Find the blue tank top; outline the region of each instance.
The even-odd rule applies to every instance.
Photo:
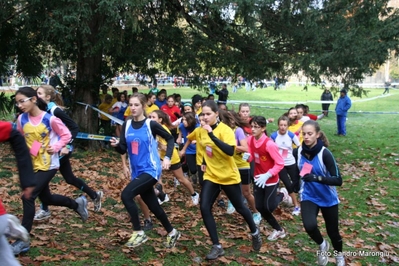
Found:
[[[305,182],[301,181],[301,185],[300,194],[301,201],[310,201],[321,207],[330,207],[338,204],[339,200],[337,192],[335,186],[331,186],[317,182]],[[301,170],[305,162],[309,163],[313,166],[311,172],[313,174],[320,176],[330,177],[330,173],[327,171],[322,158],[323,156],[323,151],[327,148],[323,147],[321,150],[311,161],[305,157],[301,155],[302,147],[298,147],[298,158],[297,162],[299,170]]]
[[[134,129],[131,125],[131,120],[126,121],[126,128],[125,135],[127,146],[132,180],[136,178],[141,174],[146,173],[152,176],[154,179],[159,180],[162,171],[160,158],[158,153],[156,140],[153,136],[150,126],[150,119],[146,119],[146,120],[142,127],[138,129]]]
[[[118,112],[116,117],[121,120],[124,120],[124,114],[128,106],[124,107],[121,107]]]
[[[179,129],[182,134],[183,140],[184,138],[184,143],[188,142],[187,141],[187,136],[192,132],[188,132],[188,131],[184,126],[182,122],[179,126]],[[190,155],[196,154],[196,144],[191,144],[187,147],[186,154],[192,154]],[[198,125],[195,126],[198,127]]]

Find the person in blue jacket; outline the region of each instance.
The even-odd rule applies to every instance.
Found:
[[[336,111],[337,121],[337,135],[340,136],[346,136],[346,122],[348,110],[351,108],[351,100],[348,95],[347,97],[347,92],[345,89],[341,89],[340,92],[340,96],[337,102],[335,110]]]

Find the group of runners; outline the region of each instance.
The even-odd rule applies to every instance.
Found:
[[[342,252],[342,240],[338,228],[338,196],[335,188],[343,183],[333,155],[328,149],[329,142],[316,120],[323,116],[309,116],[306,106],[300,105],[292,108],[277,120],[278,130],[267,136],[267,124],[274,121],[261,116],[251,116],[249,104],[241,104],[237,112],[220,109],[217,102],[194,95],[191,102],[182,103],[169,95],[165,107],[154,108],[154,95],[135,92],[128,100],[127,115],[117,137],[111,139],[110,144],[122,157],[123,173],[131,179],[121,194],[122,201],[130,217],[133,233],[125,245],[135,248],[148,240],[144,229],[152,228],[150,210],[160,222],[167,232],[165,248],[173,248],[184,232],[173,226],[161,205],[169,199],[162,189],[162,171],[171,170],[176,179],[186,187],[191,197],[192,205],[199,205],[203,221],[212,242],[209,253],[204,256],[209,261],[224,255],[212,210],[222,191],[229,200],[227,211],[231,214],[235,211],[243,217],[248,226],[254,251],[260,251],[263,242],[260,226],[263,218],[274,229],[266,239],[273,242],[290,234],[279,223],[273,213],[280,203],[285,201],[293,204],[292,214],[301,216],[305,230],[315,243],[319,246],[317,250],[318,265],[326,265],[328,261],[329,242],[321,236],[317,221],[317,215],[321,210],[334,251],[337,265],[346,265]],[[78,131],[76,124],[65,113],[56,90],[47,84],[35,89],[23,86],[15,94],[16,105],[22,112],[17,121],[17,130],[25,139],[31,157],[34,183],[30,195],[22,197],[23,205],[22,226],[30,233],[33,221],[50,217],[49,205],[65,206],[75,211],[84,222],[88,219],[87,200],[83,195],[75,199],[50,193],[49,183],[59,169],[66,181],[86,193],[94,201],[94,211],[100,211],[103,192],[93,190],[82,180],[74,176],[69,160],[72,142]],[[29,239],[18,239],[11,246],[13,253],[18,254],[29,251],[30,246]],[[136,202],[140,204],[145,217],[142,225]],[[42,207],[35,213],[35,200],[38,196]],[[200,191],[195,191],[194,185],[200,183]],[[284,185],[280,189],[280,179]],[[191,177],[191,181],[183,173]]]

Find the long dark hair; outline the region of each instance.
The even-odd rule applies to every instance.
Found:
[[[166,126],[169,129],[173,129],[174,127],[171,122],[169,116],[170,115],[168,115],[164,112],[160,110],[154,110],[153,112],[157,114],[159,119],[160,117],[162,120],[162,124]]]
[[[261,127],[265,127],[265,129],[264,134],[265,132],[266,136],[268,136],[266,126],[267,128],[267,121],[265,117],[261,116],[253,116],[250,121],[250,124],[255,123],[259,126]]]
[[[206,100],[202,105],[202,107],[209,107],[212,111],[216,113],[216,112],[220,111],[219,110],[218,106],[215,101],[211,100]]]
[[[21,94],[29,98],[34,97],[36,97],[37,101],[36,103],[40,110],[41,109],[43,111],[47,111],[47,104],[45,101],[38,97],[37,93],[38,92],[31,87],[26,87],[28,86],[19,88],[15,94],[16,95]]]
[[[197,121],[193,112],[187,112],[189,113],[184,113],[183,116],[186,120],[187,121],[187,125],[186,129],[190,131],[193,131],[195,128],[197,124]]]

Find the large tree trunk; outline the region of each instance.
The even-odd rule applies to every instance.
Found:
[[[97,105],[98,101],[100,84],[102,83],[101,71],[102,55],[102,50],[97,43],[98,33],[101,25],[104,20],[103,16],[96,14],[96,10],[97,6],[94,3],[91,7],[94,15],[88,24],[90,28],[90,33],[85,36],[88,42],[93,45],[89,45],[81,40],[77,42],[78,48],[78,56],[76,68],[76,85],[74,98],[75,102],[79,101],[91,105]],[[98,126],[98,113],[90,108],[79,104],[75,104],[74,109],[73,116],[79,127],[81,132],[95,134],[97,134]],[[93,150],[99,148],[99,142],[94,140],[89,140],[88,145],[89,149]],[[94,50],[90,50],[94,47],[98,47]]]
[[[102,55],[100,54],[95,56],[87,57],[80,55],[77,62],[76,85],[74,98],[76,102],[82,102],[91,105],[96,105],[98,102],[98,95],[101,82],[101,67]],[[76,103],[74,107],[73,117],[79,126],[80,132],[97,134],[98,126],[98,113],[90,108]],[[89,149],[97,149],[99,145],[98,141],[89,140],[88,145]]]

